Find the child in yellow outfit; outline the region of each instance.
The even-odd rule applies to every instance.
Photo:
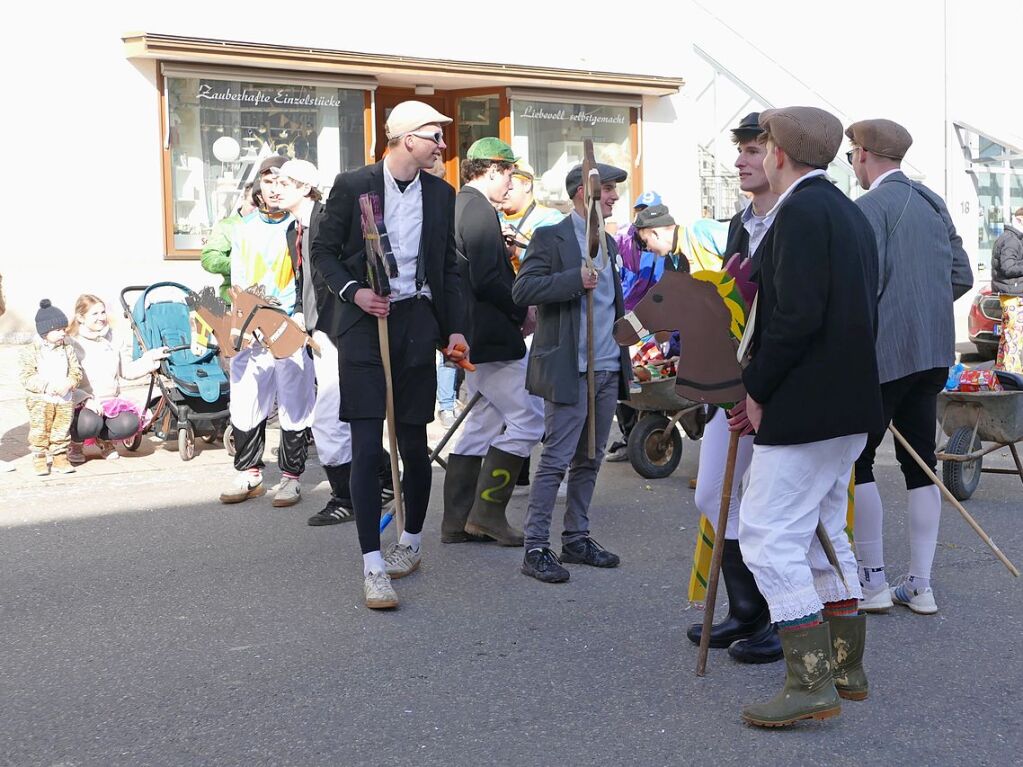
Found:
[[[47,299],[43,299],[35,319],[38,336],[20,356],[20,380],[26,392],[26,403],[30,418],[29,443],[33,453],[33,469],[37,475],[44,476],[50,473],[49,460],[54,472],[71,473],[75,471],[69,462],[67,453],[70,443],[70,428],[73,416],[72,393],[83,377],[81,368],[74,350],[64,339],[68,322],[67,317]]]

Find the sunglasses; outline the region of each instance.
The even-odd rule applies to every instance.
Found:
[[[848,164],[852,165],[853,161],[853,155],[856,149],[857,148],[853,148],[848,150],[845,154]]]
[[[409,134],[420,138],[430,140],[439,145],[443,139],[443,133],[440,131],[433,132],[427,131],[411,131]]]

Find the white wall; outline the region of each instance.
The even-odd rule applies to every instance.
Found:
[[[0,265],[10,310],[0,321],[0,339],[30,327],[38,300],[47,296],[69,313],[79,292],[95,292],[113,302],[122,285],[172,279],[196,288],[217,282],[195,263],[164,261],[158,106],[154,63],[126,61],[120,36],[138,31],[415,56],[527,64],[685,77],[690,84],[676,97],[644,99],[643,159],[645,187],[658,189],[675,210],[699,212],[696,142],[701,122],[692,105],[708,67],[693,52],[694,41],[776,104],[797,103],[825,106],[847,121],[882,115],[906,124],[916,140],[907,159],[932,188],[945,192],[946,115],[1019,137],[1019,109],[1011,109],[1007,84],[1019,69],[1017,48],[1008,42],[1023,26],[1023,4],[1015,0],[977,0],[971,4],[949,2],[949,78],[945,79],[945,21],[941,3],[930,0],[863,0],[857,5],[794,0],[767,5],[749,0],[721,4],[692,0],[658,6],[658,23],[651,25],[637,8],[599,15],[535,0],[521,0],[514,8],[515,18],[536,20],[502,37],[480,30],[480,3],[464,1],[433,6],[409,2],[387,6],[391,25],[383,26],[379,5],[350,3],[318,5],[305,26],[286,22],[290,8],[277,2],[251,2],[242,6],[188,0],[171,4],[116,2],[64,11],[56,24],[52,5],[21,5],[22,22],[0,53],[6,72],[17,73],[22,92],[9,92],[5,124],[8,209],[25,213],[26,234],[10,234]],[[794,42],[791,26],[814,33]]]

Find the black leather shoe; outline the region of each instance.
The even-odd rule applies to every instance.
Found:
[[[538,549],[532,549],[526,552],[521,570],[522,573],[547,583],[559,583],[566,582],[571,578],[568,570],[562,566],[557,556],[548,547]]]
[[[606,550],[590,537],[586,537],[572,542],[563,544],[561,556],[561,561],[565,563],[585,564],[596,567],[607,568],[617,567],[620,563],[620,557]]]
[[[728,650],[729,655],[738,662],[744,663],[759,664],[775,662],[781,660],[784,655],[776,624],[768,624],[768,626],[750,638],[735,642]]]

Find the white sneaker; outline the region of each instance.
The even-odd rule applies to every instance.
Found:
[[[891,600],[895,604],[906,606],[915,613],[926,615],[935,614],[938,610],[931,588],[917,589],[912,588],[907,580],[890,589]]]
[[[261,479],[256,479],[246,472],[238,472],[233,479],[227,490],[221,493],[219,498],[222,503],[229,504],[240,503],[246,500],[264,495],[266,491],[265,487]]]
[[[421,548],[419,551],[413,550],[411,546],[399,543],[393,543],[388,547],[383,557],[386,567],[386,572],[389,577],[397,579],[409,575],[419,567],[421,562]]]
[[[614,449],[607,452],[604,459],[607,462],[624,462],[628,460],[627,448],[627,444],[621,444]]]
[[[386,572],[380,573],[371,573],[364,578],[364,596],[366,608],[374,609],[388,609],[397,607],[399,603],[397,595],[391,583],[391,579]]]
[[[450,429],[458,418],[453,410],[442,410],[439,414],[439,419],[442,425],[446,429]]]
[[[875,590],[869,590],[864,587],[863,590],[864,597],[859,602],[859,610],[868,613],[887,614],[893,606],[889,585],[885,582],[882,586]]]
[[[274,496],[272,503],[273,507],[288,507],[297,504],[301,499],[301,489],[299,480],[291,477],[283,477]]]

